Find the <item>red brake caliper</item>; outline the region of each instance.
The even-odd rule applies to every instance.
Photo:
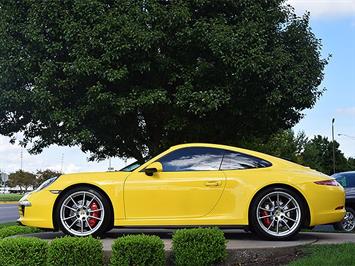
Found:
[[[100,216],[100,211],[96,211],[99,209],[98,206],[97,202],[95,201],[94,201],[89,205],[91,206],[89,206],[92,211],[91,216],[99,218]],[[90,226],[91,227],[95,227],[99,220],[94,218],[90,218],[89,217],[88,222]]]
[[[263,221],[265,226],[269,226],[271,224],[270,217],[266,217],[262,219],[264,220]],[[261,213],[262,216],[267,216],[268,214],[268,212],[264,210],[262,210]]]

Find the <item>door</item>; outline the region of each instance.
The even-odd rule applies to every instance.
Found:
[[[225,184],[225,178],[223,173],[219,170],[222,160],[223,154],[223,150],[205,147],[189,147],[176,150],[156,160],[163,165],[163,171],[156,173],[152,176],[146,175],[144,171],[140,172],[133,172],[126,180],[124,188],[124,196],[126,219],[172,219],[202,217],[208,215],[216,205],[222,194]]]

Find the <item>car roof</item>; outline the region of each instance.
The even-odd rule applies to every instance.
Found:
[[[340,172],[333,174],[333,176],[340,175],[346,174],[344,175],[351,174],[355,174],[355,171],[346,171],[344,172]]]

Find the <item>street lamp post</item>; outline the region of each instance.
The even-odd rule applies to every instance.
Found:
[[[335,173],[335,147],[334,132],[334,126],[335,118],[333,118],[332,121],[332,142],[333,146],[332,144],[333,148],[333,173]]]
[[[351,136],[346,134],[338,134],[338,136],[344,136],[350,139],[355,140],[355,136]]]

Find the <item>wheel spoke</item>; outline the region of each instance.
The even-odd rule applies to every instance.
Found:
[[[78,206],[78,205],[70,195],[71,202],[72,201],[77,208]]]
[[[68,227],[70,228],[80,219],[77,219],[79,218],[75,219],[73,223]]]
[[[86,220],[86,222],[88,226],[90,229],[91,230],[92,230],[92,226],[91,228],[90,224],[87,217]]]
[[[62,220],[65,221],[73,218],[77,216],[76,215],[72,215],[74,216],[67,217]]]
[[[269,196],[267,197],[271,204],[274,205],[274,204],[270,197]]]
[[[295,222],[297,221],[287,216],[285,216],[283,217],[294,222]]]
[[[277,206],[280,206],[280,202],[279,193],[277,193]]]
[[[80,221],[81,233],[83,233],[84,225],[84,223],[82,219],[80,219]]]
[[[288,212],[295,210],[299,209],[297,208],[299,207],[295,207],[287,210],[284,210],[285,213]]]
[[[92,209],[88,210],[88,212],[93,213],[93,212],[102,211],[104,209],[91,210]]]
[[[92,197],[88,204],[87,203],[86,207],[90,207],[90,205],[95,198],[96,197]]]
[[[281,221],[287,226],[288,230],[290,230],[290,228],[286,221],[282,219]]]
[[[259,207],[260,210],[265,210],[263,211],[272,212],[270,211],[272,210],[268,209],[262,207]]]
[[[290,198],[284,206],[284,207],[288,207],[286,206],[293,200],[291,199]]]
[[[279,221],[281,220],[277,220],[276,229],[276,233],[279,234]]]
[[[267,230],[271,230],[270,229],[274,223],[275,219],[273,218],[272,222],[270,224],[267,229]]]
[[[64,207],[69,209],[73,211],[75,211],[77,210],[66,205],[63,205]]]
[[[83,199],[82,206],[85,206],[85,191],[83,194]]]
[[[267,216],[258,217],[258,219],[262,219],[267,218],[273,216],[271,215],[265,215]]]
[[[101,221],[102,219],[98,217],[92,216],[88,216],[88,218],[91,218]]]

